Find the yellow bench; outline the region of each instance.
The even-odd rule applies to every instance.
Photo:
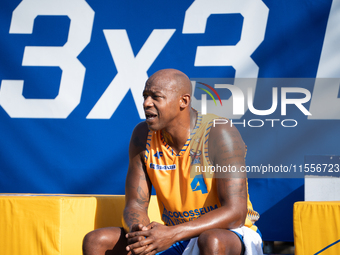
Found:
[[[340,201],[333,201],[331,202],[296,202],[294,205],[294,231],[295,253],[297,255],[309,255],[313,254],[328,255],[340,254]]]
[[[122,195],[47,195],[21,194],[16,195],[10,194],[2,194],[0,197],[0,245],[1,255],[17,255],[21,254],[48,255],[82,255],[82,249],[81,248],[84,235],[92,230],[103,227],[112,226],[122,226],[121,220],[126,197]],[[151,220],[161,222],[156,196],[152,196],[149,211],[149,216]]]

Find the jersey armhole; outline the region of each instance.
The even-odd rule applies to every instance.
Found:
[[[144,161],[146,165],[150,152],[151,142],[152,135],[152,131],[150,130],[148,130],[148,133],[146,142],[146,146],[144,156]]]
[[[208,147],[209,143],[209,139],[210,133],[212,126],[213,122],[213,118],[208,124],[206,128],[204,144],[204,156],[206,159],[206,160],[211,167],[213,164],[214,163],[210,160]]]

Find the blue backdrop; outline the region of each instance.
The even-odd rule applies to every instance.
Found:
[[[0,193],[71,193],[124,194],[124,186],[128,160],[128,144],[133,127],[144,118],[142,110],[142,92],[146,78],[161,68],[176,68],[184,72],[191,78],[250,78],[253,89],[253,104],[256,109],[269,109],[272,104],[272,87],[278,87],[278,105],[276,110],[269,114],[261,116],[245,108],[245,113],[234,117],[236,122],[245,123],[236,125],[248,147],[246,162],[249,166],[273,165],[294,166],[298,168],[304,164],[305,155],[340,155],[339,119],[340,33],[336,19],[340,14],[340,0],[237,0],[229,1],[207,0],[110,1],[80,0],[8,0],[0,2],[0,173]],[[293,240],[292,223],[293,202],[304,199],[304,179],[300,176],[282,174],[249,179],[250,196],[255,208],[262,215],[258,223],[265,240]],[[304,88],[295,93],[291,92],[290,98],[307,98],[300,109],[297,105],[287,105],[287,115],[282,114],[282,88]],[[292,118],[298,125],[286,128],[280,121]],[[201,95],[194,91],[196,104],[200,105]],[[260,124],[253,119],[265,121],[262,127],[251,127]],[[277,119],[274,127],[265,119]],[[311,115],[304,113],[301,108],[306,109]]]

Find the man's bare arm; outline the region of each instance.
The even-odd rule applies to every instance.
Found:
[[[233,167],[237,172],[216,173],[217,191],[222,208],[228,212],[229,218],[225,221],[228,229],[240,227],[244,224],[247,212],[247,186],[246,173],[241,172],[241,167],[245,165],[245,159],[246,147],[238,131],[235,127],[231,127],[227,125],[221,125],[225,127],[218,127],[217,132],[213,133],[211,137],[211,144],[214,150],[212,154],[214,158],[212,160],[217,164],[221,166],[227,166],[229,170]]]
[[[225,172],[215,173],[214,177],[217,184],[217,191],[221,207],[206,214],[191,222],[180,224],[174,227],[180,232],[179,239],[182,240],[196,236],[207,230],[216,228],[225,229],[230,229],[242,226],[245,222],[247,211],[247,193],[246,174],[239,171],[241,166],[245,166],[245,145],[239,133],[235,127],[231,127],[227,125],[218,125],[210,131],[208,146],[210,159],[214,166],[232,166],[236,168],[237,172]]]
[[[142,224],[144,227],[150,223],[147,212],[150,199],[151,189],[151,184],[146,172],[143,159],[146,143],[146,139],[148,130],[145,123],[141,123],[137,125],[132,135],[129,148],[129,166],[126,180],[125,191],[125,207],[123,216],[124,222],[124,227],[127,232],[134,231],[137,229],[132,229],[134,225],[138,224]]]

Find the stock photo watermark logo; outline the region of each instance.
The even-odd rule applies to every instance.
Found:
[[[196,109],[200,110],[202,115],[213,114],[228,119],[228,124],[246,127],[278,126],[287,127],[297,127],[298,121],[312,119],[340,119],[339,115],[334,109],[330,110],[326,101],[337,107],[340,103],[340,98],[333,99],[335,88],[339,89],[339,85],[332,80],[322,80],[302,78],[215,78],[192,78],[193,91],[192,106]],[[314,90],[315,84],[327,84],[320,95],[320,91]],[[225,120],[217,124],[227,124]],[[246,119],[250,116],[254,116],[252,119]],[[323,109],[328,111],[321,111]]]
[[[201,97],[201,112],[203,115],[207,114],[207,95],[208,94],[213,100],[216,106],[217,106],[216,100],[215,99],[212,93],[206,89],[201,87],[197,87],[197,88],[202,90],[207,93],[207,94],[202,94]],[[206,87],[210,89],[217,97],[219,101],[221,106],[223,106],[222,101],[220,96],[215,89],[211,86],[205,83],[201,82],[197,82],[197,83]]]

